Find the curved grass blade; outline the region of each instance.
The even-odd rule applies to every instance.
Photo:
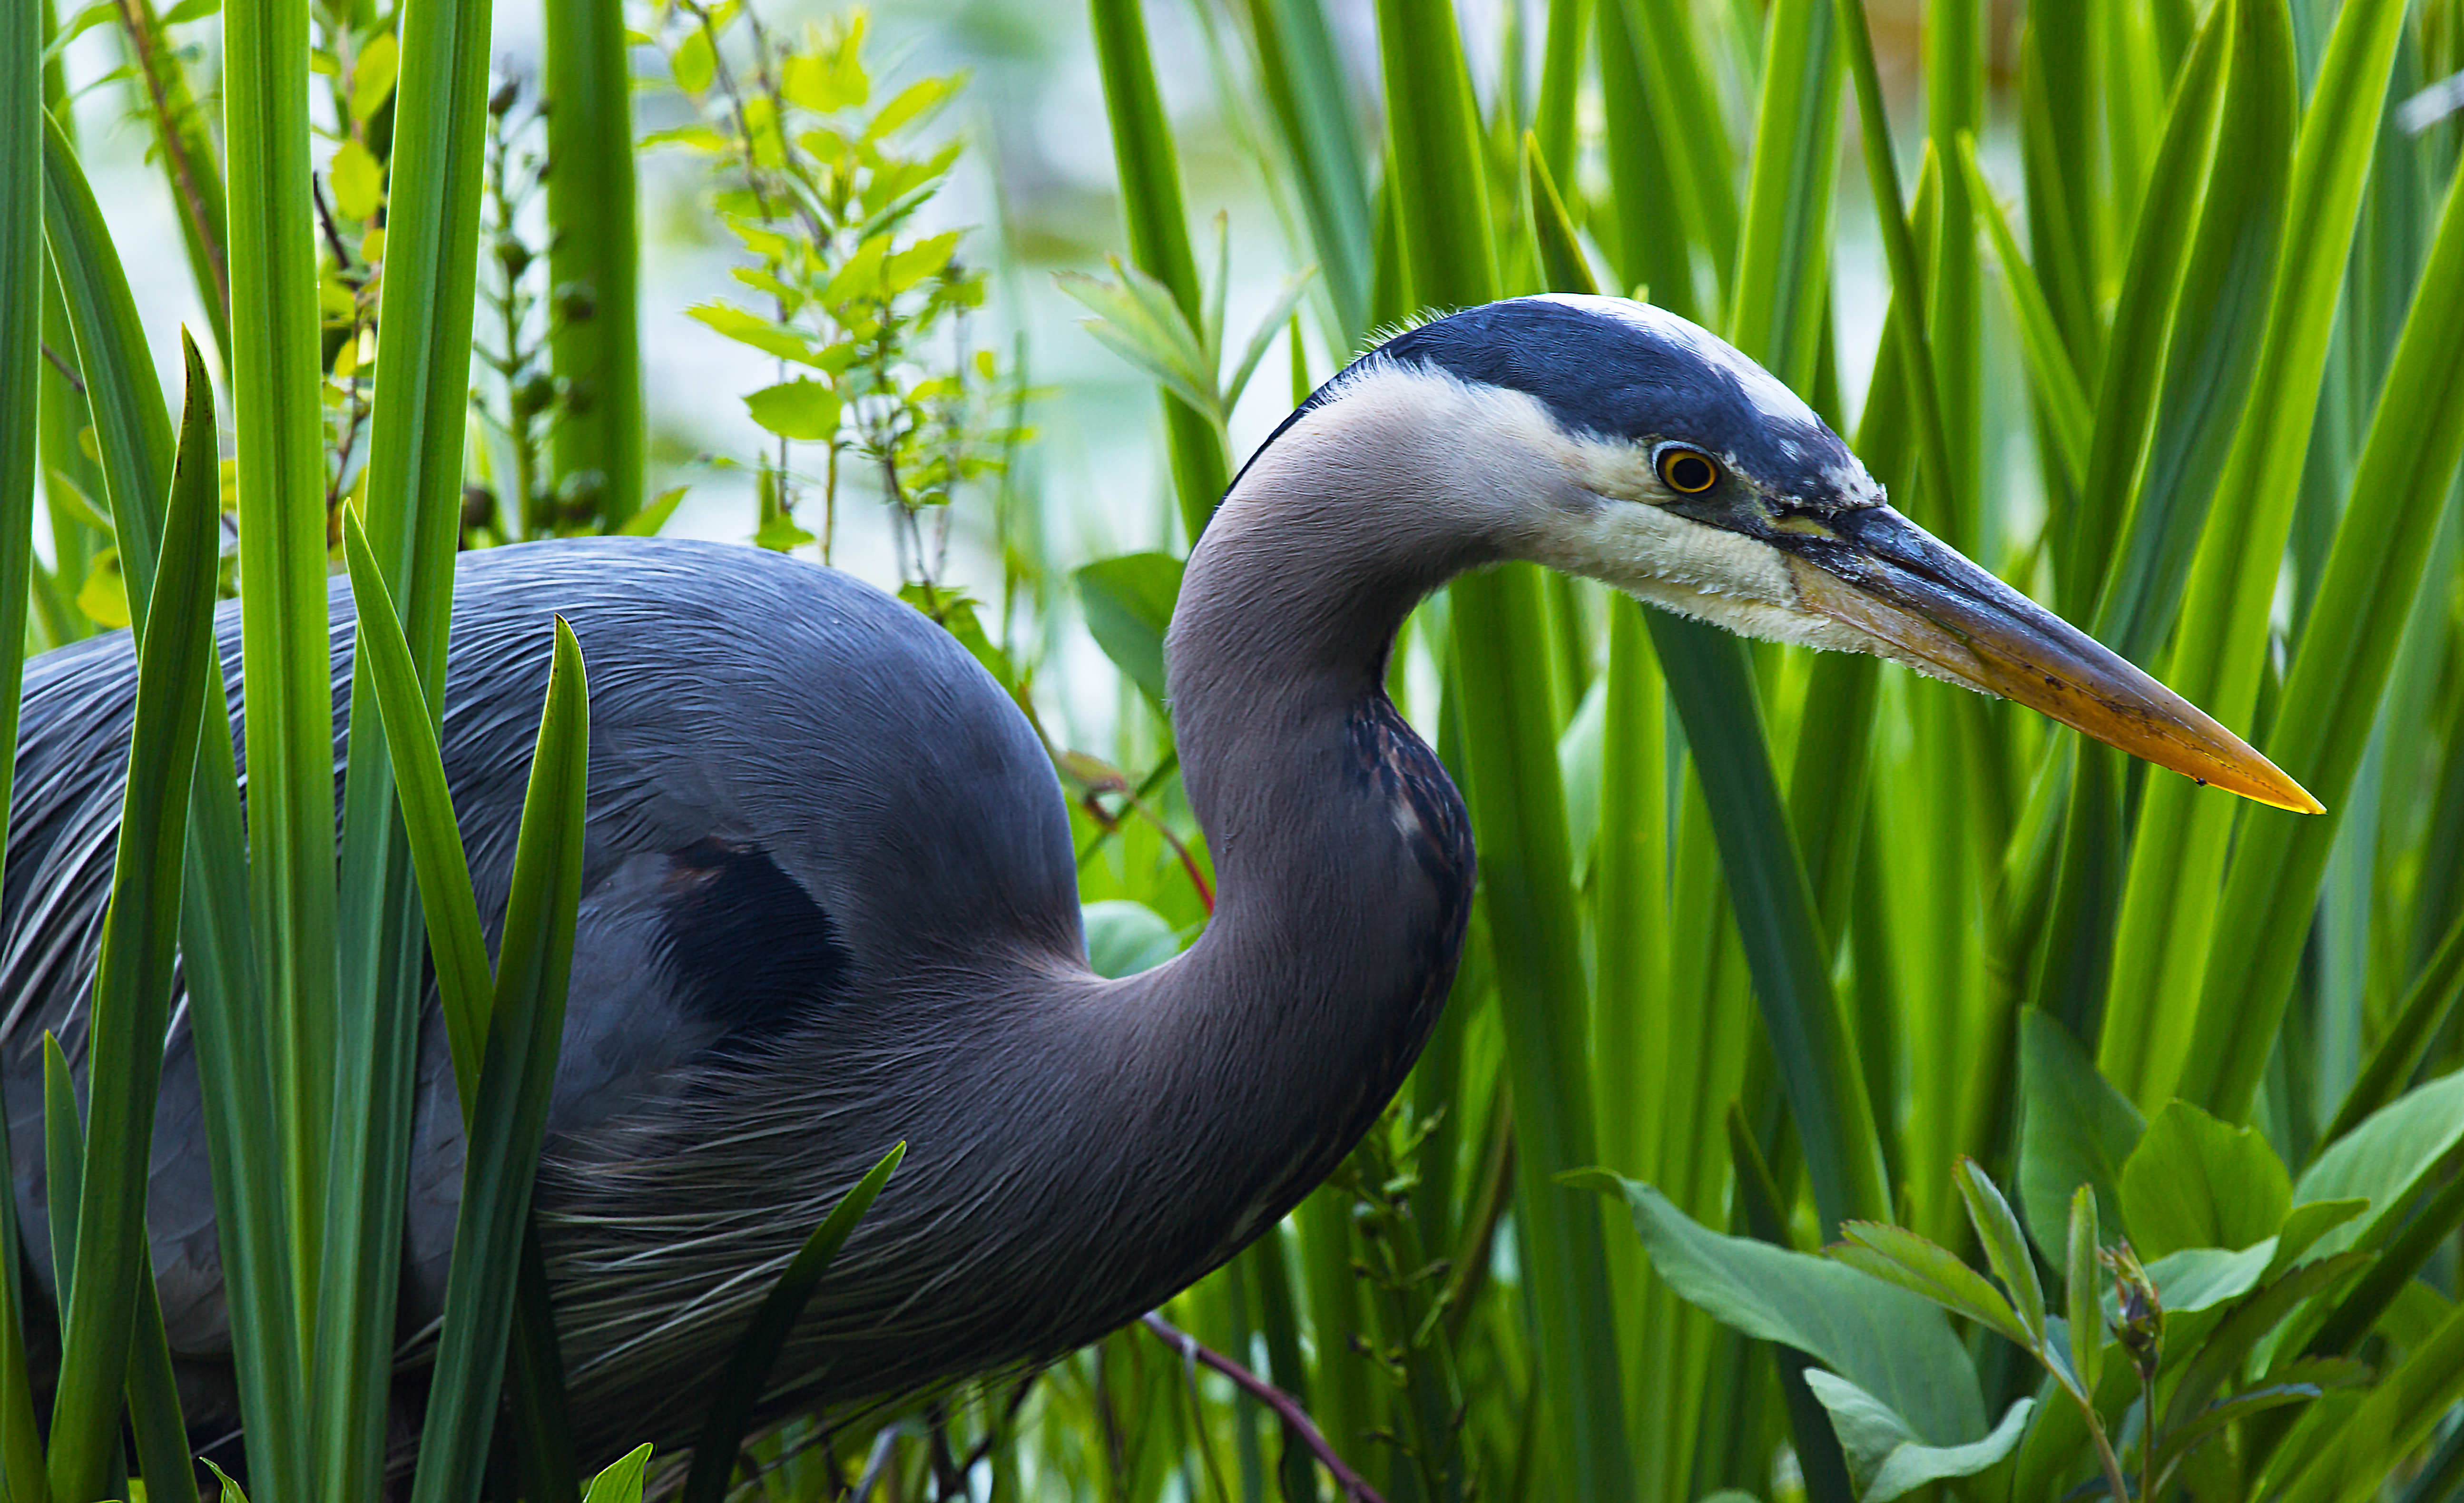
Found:
[[[2072,484],[2083,481],[2087,449],[2094,422],[2092,409],[2034,269],[2021,253],[2000,207],[1976,162],[1973,135],[1964,132],[1959,136],[1959,166],[1967,182],[1975,216],[1987,232],[2017,316],[2022,348],[2040,407],[2058,444],[2058,456]]]
[[[370,698],[385,736],[418,887],[454,1073],[467,1121],[475,1103],[494,984],[472,880],[444,767],[437,729],[404,631],[363,530],[356,516],[346,510],[343,520],[345,557],[356,605],[358,665],[368,675]]]
[[[412,1491],[413,1503],[469,1503],[476,1498],[499,1397],[523,1239],[561,1033],[581,879],[588,751],[588,707],[582,654],[570,627],[557,619],[553,665],[520,824],[487,1037],[470,1134],[437,1361]]]
[[[427,718],[441,702],[462,479],[488,89],[490,0],[441,0],[402,10],[379,327],[417,331],[417,337],[380,340],[366,468],[365,514],[375,554],[402,605]],[[396,812],[388,732],[371,713],[369,674],[356,657],[340,854],[340,964],[332,1171],[316,1337],[316,1390],[334,1399],[317,1411],[320,1493],[333,1497],[375,1496],[382,1489],[421,995],[421,914],[405,828]],[[624,404],[593,395],[558,425],[558,438]],[[631,322],[604,298],[584,323]],[[589,256],[632,255],[629,224],[620,253],[590,245]],[[592,235],[552,236],[551,261],[571,243]],[[550,114],[550,132],[570,126],[562,111]],[[578,325],[559,320],[557,340]],[[629,156],[616,152],[629,184]]]
[[[2464,345],[2464,191],[2452,184],[2437,233],[2351,483],[2350,497],[2289,674],[2267,745],[2272,758],[2319,793],[2330,811],[2313,820],[2253,819],[2244,829],[2226,879],[2220,943],[2211,963],[2190,1041],[2191,1071],[2187,1075],[2230,1116],[2246,1113],[2291,993],[2302,938],[2307,922],[2340,822],[2394,667],[2398,646],[2432,553],[2432,542],[2464,446],[2464,375],[2454,352]]]
[[[42,9],[18,3],[0,15],[0,388],[30,394],[41,379],[40,338],[44,308],[42,197],[46,117],[42,105]],[[27,591],[32,569],[32,506],[40,449],[41,409],[22,396],[0,410],[0,859],[5,859],[9,807],[13,781]],[[24,1339],[26,1314],[13,1195],[0,1195],[0,1491],[28,1503],[47,1503],[47,1487]],[[0,1162],[11,1162],[5,1123],[0,1123]]]
[[[841,1200],[808,1237],[777,1280],[737,1341],[715,1383],[681,1497],[684,1503],[721,1503],[728,1492],[739,1451],[770,1373],[795,1325],[847,1239],[905,1156],[905,1142],[895,1144]]]
[[[1160,102],[1142,16],[1135,0],[1090,0],[1090,14],[1121,192],[1132,263],[1166,287],[1192,326],[1202,326],[1205,310],[1189,238],[1174,138]],[[1224,445],[1206,414],[1175,398],[1165,402],[1167,441],[1186,538],[1193,545],[1231,478]]]
[[[171,482],[175,445],[157,377],[117,250],[70,141],[55,120],[42,121],[44,229],[61,283],[93,418],[95,437],[133,615],[150,592],[159,548],[163,501]]]
[[[1778,0],[1770,17],[1746,210],[1727,321],[1729,340],[1796,390],[1812,391],[1827,310],[1830,238],[1839,128],[1839,12],[1828,0]]]
[[[2361,0],[2341,11],[2299,130],[2283,242],[2271,290],[2268,320],[2243,418],[2215,492],[2233,504],[2213,510],[2201,538],[2181,608],[2182,631],[2166,681],[2228,725],[2247,724],[2255,714],[2269,644],[2268,619],[2287,539],[2360,201],[2405,9],[2399,0]],[[2152,1043],[2142,1070],[2115,1082],[2145,1102],[2175,1094],[2234,1123],[2245,1119],[2281,1012],[2272,1007],[2227,1019],[2206,1003],[2188,1015],[2177,1004],[2201,992],[2222,916],[2214,898],[2238,808],[2179,779],[2153,779],[2147,785],[2117,932],[2114,973],[2146,997],[2176,1005],[2145,1020]],[[2235,918],[2223,950],[2258,941]],[[2263,812],[2250,821],[2252,830],[2291,816]]]
[[[2329,1124],[2317,1135],[2320,1148],[2329,1145],[2402,1094],[2421,1061],[2464,998],[2464,914],[2459,912],[2434,954],[2421,971]]]
[[[275,1076],[275,1123],[302,1343],[320,1318],[316,1302],[331,1122],[337,976],[333,715],[326,571],[325,431],[310,156],[309,0],[226,0],[222,16],[233,343],[230,357],[241,575],[248,583],[240,604],[248,764],[248,875]],[[264,1478],[259,1489],[278,1503],[296,1503],[295,1489]]]
[[[103,1496],[119,1431],[119,1411],[135,1317],[135,1282],[149,1275],[144,1215],[146,1179],[165,1034],[171,1004],[189,795],[209,682],[216,682],[212,631],[221,508],[214,409],[209,378],[192,341],[185,343],[188,392],[164,534],[163,566],[156,576],[140,659],[135,718],[111,898],[104,918],[88,1024],[89,1128],[77,1226],[77,1276],[63,1315],[62,1383],[55,1404],[49,1468],[54,1494],[67,1499]]]
[[[1324,272],[1339,337],[1332,346],[1349,348],[1368,332],[1374,242],[1369,188],[1346,77],[1338,61],[1330,26],[1319,0],[1248,0],[1251,31],[1258,56],[1260,79],[1290,169],[1297,182],[1316,260]]]

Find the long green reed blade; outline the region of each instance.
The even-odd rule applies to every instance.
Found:
[[[2284,242],[2272,285],[2268,320],[2243,419],[2216,490],[2234,504],[2214,510],[2203,534],[2183,603],[2183,629],[2167,681],[2229,726],[2250,722],[2269,645],[2267,626],[2364,181],[2404,11],[2398,0],[2365,0],[2342,11],[2298,138]],[[2177,1005],[2198,994],[2220,917],[2211,897],[2220,879],[2237,803],[2176,779],[2158,778],[2147,786],[2117,932],[2114,973],[2142,997],[2170,999],[2177,1006],[2148,1019],[2149,1047],[2140,1070],[2114,1082],[2145,1103],[2177,1094],[2233,1120],[2242,1119],[2275,1029],[2249,1036],[2230,1055],[2192,1055],[2192,1011]],[[2258,939],[2238,914],[2224,934],[2228,952]],[[2261,811],[2256,821],[2298,817]]]
[[[443,0],[404,10],[393,115],[380,328],[417,329],[418,336],[379,342],[364,508],[373,542],[361,540],[407,614],[397,628],[390,602],[382,605],[385,625],[407,634],[417,694],[403,706],[433,741],[442,691],[460,505],[486,123],[491,5],[488,0]],[[422,982],[421,913],[409,840],[395,806],[389,723],[378,724],[367,664],[355,658],[351,732],[341,842],[341,935],[332,1174],[317,1340],[316,1388],[333,1401],[318,1410],[320,1489],[327,1496],[370,1496],[382,1488]],[[590,236],[572,232],[551,236],[551,261],[561,247]],[[595,421],[603,411],[596,393],[575,417]],[[550,113],[551,131],[568,124],[561,109]],[[618,259],[632,255],[628,222]],[[617,154],[629,181],[629,156]]]
[[[1524,565],[1457,582],[1449,595],[1473,819],[1483,853],[1482,895],[1493,946],[1517,1115],[1517,1225],[1530,1271],[1526,1290],[1538,1330],[1541,1401],[1568,1487],[1578,1496],[1632,1495],[1616,1331],[1597,1316],[1611,1306],[1599,1209],[1555,1183],[1555,1175],[1594,1161],[1594,1128],[1582,1038],[1589,1009],[1555,740],[1558,716],[1549,674],[1530,671],[1551,652],[1549,604],[1539,574]],[[1457,307],[1488,301],[1499,290],[1479,122],[1451,6],[1442,0],[1381,0],[1377,10],[1394,174],[1412,188],[1397,197],[1405,284],[1414,302]]]
[[[1608,0],[1596,6],[1604,146],[1613,184],[1675,184],[1675,148],[1661,131],[1623,0]],[[1620,292],[1642,291],[1652,302],[1700,322],[1702,318],[1682,214],[1673,214],[1644,192],[1610,192],[1593,225],[1616,267]],[[1705,132],[1705,139],[1726,144],[1719,132]]]
[[[83,1173],[83,1122],[71,1071],[56,1036],[46,1028],[41,1046],[43,1148],[46,1183],[51,1195],[46,1217],[50,1231],[49,1258],[53,1269],[57,1309],[64,1310],[70,1305],[77,1264],[77,1235]]]
[[[1589,0],[1552,0],[1548,9],[1542,48],[1539,87],[1528,133],[1553,174],[1571,178],[1575,168],[1577,95],[1581,86],[1588,17]]]
[[[359,667],[367,676],[374,725],[386,739],[410,855],[414,866],[452,1067],[466,1119],[475,1104],[494,984],[469,867],[443,764],[436,716],[422,687],[417,667],[373,551],[355,515],[344,513],[345,556],[356,606]]]
[[[436,1367],[411,1494],[415,1503],[468,1503],[476,1498],[497,1407],[517,1283],[517,1271],[561,1041],[581,884],[588,747],[588,704],[581,651],[568,625],[557,619],[553,665],[520,824],[477,1097],[470,1130]]]
[[[77,360],[92,409],[96,449],[108,493],[132,614],[150,591],[159,546],[163,497],[168,493],[174,455],[172,431],[128,284],[98,203],[64,130],[47,115],[42,123],[44,229],[76,336]]]
[[[2153,657],[2170,632],[2190,563],[2214,496],[2237,500],[2217,483],[2233,443],[2267,320],[2268,275],[2283,234],[2297,117],[2292,41],[2280,6],[2250,3],[2231,18],[2230,46],[2201,210],[2189,232],[2165,345],[2163,385],[2154,427],[2147,431],[2145,469],[2130,484],[2115,559],[2095,562],[2107,572],[2093,622],[2098,632],[2123,653],[2143,660]],[[2177,190],[2161,176],[2176,166],[2160,152],[2142,221],[2147,232],[2167,233],[2173,209],[2154,202],[2154,193]]]
[[[247,740],[249,881],[276,1076],[276,1131],[284,1174],[295,1296],[307,1337],[319,1316],[313,1290],[321,1249],[336,998],[334,755],[325,570],[327,523],[319,338],[309,155],[309,6],[306,0],[231,0],[223,7],[225,133],[229,170],[233,339],[230,366],[233,399]],[[276,1503],[289,1503],[281,1488],[265,1487]]]
[[[906,1144],[897,1143],[852,1187],[813,1230],[777,1279],[731,1350],[726,1364],[714,1383],[702,1429],[694,1447],[693,1465],[680,1495],[684,1503],[723,1503],[755,1408],[789,1336],[842,1247],[904,1157]]]
[[[1723,119],[1721,99],[1711,81],[1716,67],[1694,25],[1693,8],[1680,0],[1596,0],[1604,9],[1615,6],[1654,134],[1664,145],[1668,176],[1651,180],[1673,200],[1681,241],[1701,247],[1721,279],[1711,305],[1726,308],[1737,257],[1741,207],[1736,184],[1735,150],[1727,131],[1713,125]],[[1663,289],[1655,281],[1655,300],[1683,313],[1697,306],[1690,272]],[[1638,193],[1637,206],[1649,202]]]
[[[1959,139],[1959,163],[1976,216],[1991,243],[2018,320],[2022,346],[2040,409],[2059,443],[2059,458],[2074,485],[2083,481],[2087,449],[2094,422],[2092,408],[2079,381],[2042,287],[2019,250],[2016,240],[1976,161],[1973,136],[1963,132]]]
[[[13,1195],[0,1196],[0,1488],[12,1502],[48,1503],[49,1492],[42,1440],[34,1411],[33,1387],[25,1339],[29,1308],[23,1276],[22,1236]],[[0,1153],[15,1162],[5,1119],[0,1121]]]
[[[1310,229],[1312,245],[1334,312],[1342,349],[1357,343],[1371,328],[1370,304],[1375,248],[1368,180],[1346,78],[1321,0],[1247,0],[1261,78]]]
[[[67,1498],[102,1497],[118,1435],[121,1400],[135,1316],[135,1281],[148,1276],[144,1205],[157,1089],[172,994],[189,789],[214,666],[212,627],[221,509],[216,429],[209,377],[192,341],[187,342],[187,397],[145,640],[141,652],[135,718],[111,898],[105,911],[88,1025],[88,1136],[77,1225],[77,1272],[63,1317],[62,1382],[55,1402],[49,1468],[54,1494]]]
[[[2097,370],[2103,332],[2094,294],[2100,268],[2095,232],[2095,154],[2079,146],[2096,138],[2090,118],[2097,97],[2086,28],[2067,23],[2057,13],[2033,14],[2020,40],[2020,121],[2031,257],[2072,360],[2083,370]]]
[[[1202,326],[1204,306],[1189,239],[1174,139],[1160,101],[1141,13],[1134,0],[1090,0],[1090,11],[1133,263],[1167,287],[1193,327]],[[1230,474],[1222,441],[1207,415],[1168,395],[1164,402],[1167,444],[1186,538],[1193,545],[1229,482]]]
[[[273,1417],[301,1413],[285,1230],[278,1212],[267,1039],[254,1009],[260,997],[248,898],[247,859],[231,741],[224,735],[200,740],[181,927],[181,950],[205,1091],[208,1135],[244,1416],[259,1441],[253,1456],[264,1495],[279,1499],[303,1431],[275,1424]],[[174,455],[169,424],[121,265],[64,132],[45,122],[45,226],[93,412],[135,633],[142,645]]]
[[[2464,344],[2464,191],[2451,184],[2437,234],[2350,487],[2351,496],[2266,742],[2271,756],[2328,806],[2328,813],[2306,820],[2256,817],[2246,823],[2225,884],[2219,945],[2208,970],[2189,1047],[2192,1065],[2185,1077],[2221,1116],[2245,1116],[2283,1013],[2340,816],[2363,756],[2464,449],[2464,372],[2454,355]]]
[[[1838,16],[1832,0],[1778,0],[1769,24],[1746,210],[1727,322],[1729,340],[1797,390],[1812,390],[1826,312],[1832,212],[1839,127]]]
[[[1903,203],[1896,163],[1891,153],[1888,121],[1862,0],[1837,0],[1838,31],[1858,103],[1860,131],[1895,300],[1903,302],[1906,311],[1900,324],[1902,360],[1917,417],[1923,477],[1938,493],[1947,493],[1954,475],[1936,365],[1931,351],[1923,276],[1914,240],[1900,208]],[[1938,496],[1937,511],[1957,515],[1949,497]]]
[[[186,66],[151,0],[119,0],[121,25],[143,90],[157,160],[175,210],[188,268],[216,349],[228,356],[231,346],[226,190],[208,122],[188,80]]]
[[[554,287],[579,291],[550,335],[553,373],[579,400],[568,400],[552,432],[554,467],[568,481],[598,480],[599,515],[609,528],[640,512],[646,496],[645,449],[649,427],[645,412],[639,330],[639,245],[627,46],[623,9],[603,0],[552,0],[544,6],[544,97],[548,106],[548,270]],[[403,61],[406,85],[415,65],[429,68],[435,83],[450,66],[456,78],[452,93],[428,96],[456,100],[453,111],[423,109],[410,128],[429,133],[425,147],[447,154],[431,157],[436,206],[457,199],[478,168],[458,155],[476,151],[475,126],[465,118],[466,100],[483,99],[488,5],[461,3],[444,11],[437,22],[436,51],[420,59],[413,55],[408,20],[420,8],[407,9]],[[405,101],[397,103],[394,194],[401,194]],[[457,244],[467,209],[436,228],[444,244]],[[446,320],[461,317],[459,301],[431,305]],[[390,284],[396,250],[389,218],[385,273]],[[481,57],[481,82],[470,81],[473,56]],[[586,317],[569,311],[586,303]]]

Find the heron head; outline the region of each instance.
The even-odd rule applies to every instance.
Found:
[[[1499,526],[1504,551],[1607,583],[1651,603],[1739,633],[1890,658],[1933,676],[2016,700],[2139,757],[2264,803],[2309,813],[2321,807],[2304,789],[2210,717],[1897,513],[1854,453],[1800,398],[1739,350],[1685,320],[1646,304],[1611,298],[1554,296],[1492,303],[1425,324],[1391,341],[1372,360],[1456,383],[1493,404],[1524,454],[1544,453],[1560,477],[1546,504],[1518,506]]]

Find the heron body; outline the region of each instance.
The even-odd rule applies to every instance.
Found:
[[[1192,553],[1167,651],[1176,744],[1219,879],[1215,917],[1187,953],[1139,976],[1106,981],[1087,967],[1065,807],[1049,760],[1021,714],[965,651],[916,612],[843,573],[751,549],[638,539],[534,543],[462,558],[442,727],[446,763],[485,921],[500,923],[554,611],[572,622],[589,666],[592,725],[585,867],[566,1028],[538,1202],[583,1452],[691,1442],[706,1381],[805,1232],[894,1140],[908,1158],[848,1245],[778,1365],[769,1412],[912,1392],[957,1376],[1052,1358],[1133,1317],[1233,1255],[1323,1179],[1394,1094],[1428,1035],[1451,981],[1473,892],[1474,859],[1463,801],[1382,688],[1395,632],[1416,603],[1460,572],[1520,558],[1584,574],[1742,631],[1880,654],[2027,701],[2127,746],[2289,804],[2299,791],[2220,728],[1900,519],[1839,439],[1780,385],[1712,336],[1655,309],[1608,299],[1516,299],[1432,322],[1388,343],[1313,396],[1251,460]],[[0,925],[0,1026],[19,1216],[46,1278],[38,1039],[55,1029],[76,1058],[116,830],[135,673],[124,633],[49,652],[29,667]],[[229,1422],[229,1337],[194,1060],[174,1026],[154,1141],[149,1227],[166,1322],[199,1424]],[[437,1315],[459,1182],[460,1123],[433,1001],[421,1046],[404,1291],[406,1331]],[[333,638],[338,723],[347,710],[352,609],[337,588]],[[238,663],[236,614],[224,611],[224,661]]]

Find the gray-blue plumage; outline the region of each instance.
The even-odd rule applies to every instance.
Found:
[[[1449,987],[1474,887],[1463,803],[1383,689],[1395,633],[1416,603],[1455,574],[1519,558],[1583,574],[1737,630],[1890,656],[1950,679],[2009,694],[2172,763],[2299,791],[2212,722],[1897,516],[1835,433],[1751,361],[1681,319],[1617,299],[1541,298],[1471,310],[1403,334],[1326,386],[1251,458],[1192,552],[1166,651],[1175,742],[1219,882],[1214,917],[1186,953],[1117,982],[1087,967],[1066,813],[1047,754],[1017,707],[954,640],[899,602],[833,571],[750,549],[624,539],[530,544],[460,562],[442,740],[484,918],[499,922],[556,612],[572,621],[587,662],[592,712],[587,846],[567,1025],[537,1203],[584,1458],[692,1441],[708,1378],[803,1236],[893,1140],[911,1150],[787,1345],[763,1412],[877,1400],[1058,1355],[1134,1316],[1229,1257],[1322,1180],[1402,1083]],[[46,654],[30,666],[0,917],[0,1046],[22,1224],[44,1246],[38,1038],[55,1029],[76,1056],[118,816],[135,671],[123,633]],[[158,1114],[149,1218],[165,1317],[198,1425],[229,1424],[228,1333],[193,1058],[175,1023]],[[423,1024],[405,1266],[405,1367],[415,1374],[440,1299],[458,1183],[461,1131],[432,998]],[[338,722],[348,709],[350,603],[337,587],[333,644]],[[237,665],[236,618],[225,613],[224,660]]]

